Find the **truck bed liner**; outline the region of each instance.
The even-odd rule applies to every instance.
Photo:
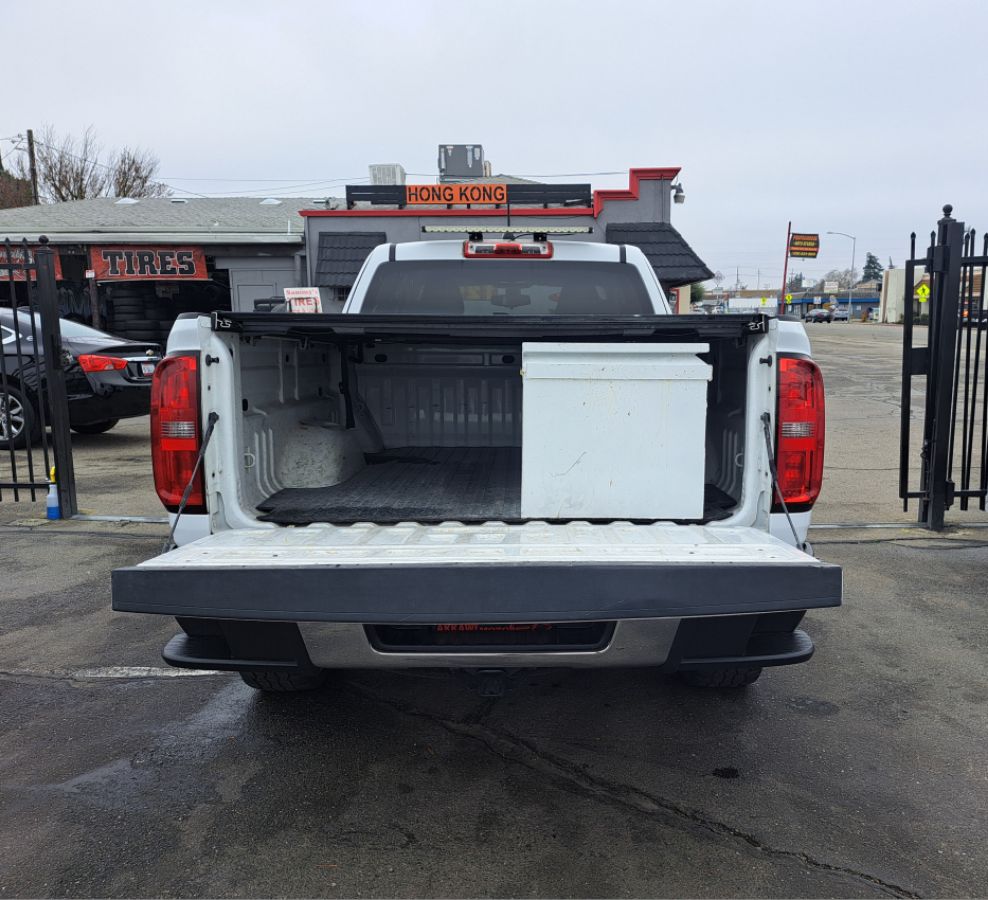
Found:
[[[367,466],[345,482],[326,487],[285,489],[274,494],[258,506],[262,520],[283,525],[304,525],[316,522],[351,523],[357,522],[394,523],[405,521],[434,522],[450,520],[463,521],[516,521],[520,519],[521,487],[521,449],[514,447],[445,448],[441,447],[404,447],[366,455]]]
[[[367,466],[345,482],[325,487],[282,489],[258,505],[261,521],[297,526],[317,523],[350,524],[370,521],[377,524],[499,521],[513,523],[524,521],[521,516],[521,449],[514,447],[402,447],[366,455]],[[704,519],[711,522],[727,517],[737,501],[711,484],[705,487]]]

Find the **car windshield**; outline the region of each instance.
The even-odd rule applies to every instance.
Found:
[[[633,266],[598,262],[546,260],[460,260],[399,261],[382,264],[375,273],[359,311],[364,314],[454,316],[631,316],[652,314],[653,306],[641,276]]]

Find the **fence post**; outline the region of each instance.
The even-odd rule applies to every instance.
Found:
[[[943,530],[945,510],[953,503],[953,484],[949,482],[951,435],[953,429],[952,402],[954,386],[954,367],[960,298],[960,279],[964,240],[964,225],[951,217],[952,207],[948,204],[943,208],[944,216],[938,223],[938,238],[934,261],[937,288],[931,297],[930,334],[931,363],[928,376],[927,417],[932,417],[927,454],[929,500],[921,505],[921,521],[933,531]]]
[[[37,268],[38,307],[37,311],[40,315],[45,364],[46,386],[50,412],[50,424],[53,441],[53,452],[61,513],[65,519],[77,513],[76,494],[67,398],[60,331],[59,312],[54,263],[54,252],[48,245],[48,237],[40,236],[40,246],[35,252]]]

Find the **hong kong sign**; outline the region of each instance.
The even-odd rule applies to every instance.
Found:
[[[502,183],[447,183],[443,184],[405,185],[406,205],[440,205],[503,204],[507,203],[507,185]]]
[[[135,280],[208,280],[205,257],[201,247],[127,245],[123,246],[93,246],[90,251],[90,268],[95,272],[96,281]]]

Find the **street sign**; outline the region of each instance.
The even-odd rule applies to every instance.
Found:
[[[829,294],[834,294],[838,292],[839,286],[839,282],[835,281],[824,281],[823,292]]]
[[[816,258],[819,250],[819,234],[808,234],[792,233],[790,238],[789,251],[789,256],[793,258]]]
[[[924,283],[920,285],[916,290],[916,293],[919,303],[925,303],[929,300],[930,290],[929,285]]]
[[[791,294],[786,294],[784,299],[786,304],[791,306],[793,298]]]
[[[769,303],[768,302],[767,298],[761,296],[760,300],[760,304],[761,306],[765,306]]]

